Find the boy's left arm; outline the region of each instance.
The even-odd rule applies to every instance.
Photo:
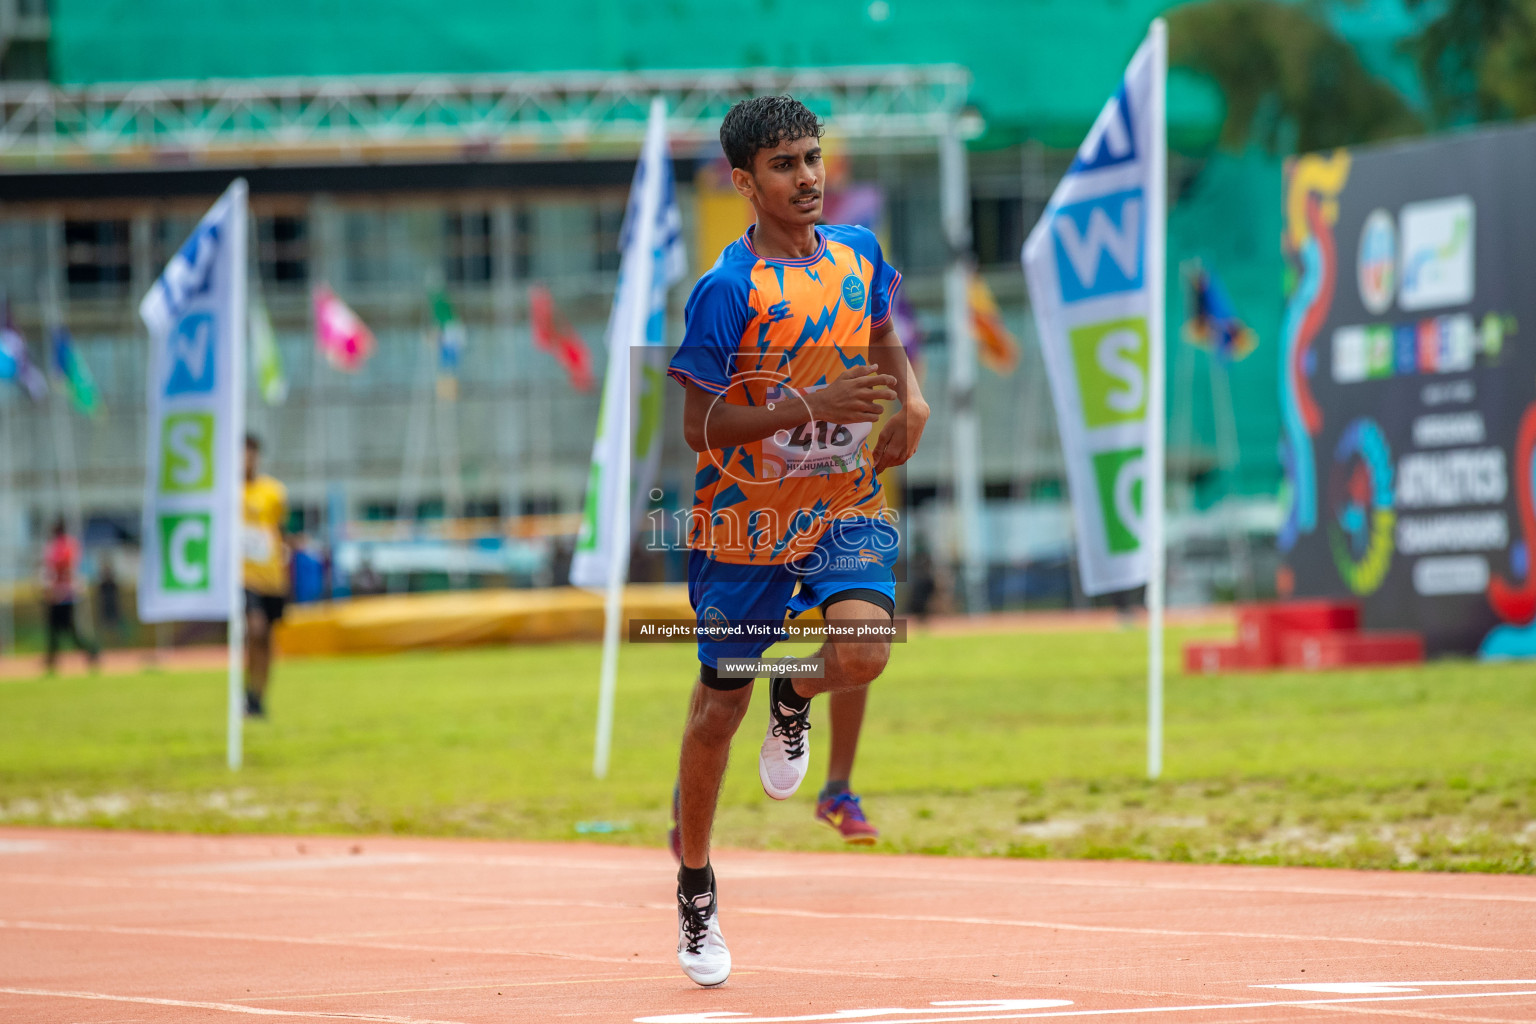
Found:
[[[916,375],[891,321],[872,331],[870,339],[870,360],[880,371],[897,378],[896,390],[901,406],[882,427],[873,455],[876,473],[904,464],[915,454],[930,414],[930,409],[921,392]]]

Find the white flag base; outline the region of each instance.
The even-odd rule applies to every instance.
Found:
[[[245,708],[244,687],[244,659],[245,619],[242,585],[240,594],[241,602],[232,606],[228,627],[228,656],[227,763],[230,771],[239,771],[243,763],[243,725]]]

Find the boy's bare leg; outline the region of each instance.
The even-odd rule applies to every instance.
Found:
[[[850,781],[867,701],[868,687],[850,688],[829,693],[830,751],[826,781],[846,784]]]
[[[794,794],[805,777],[808,758],[806,733],[809,728],[808,705],[815,694],[864,688],[881,673],[889,657],[889,643],[886,639],[829,640],[816,652],[824,667],[823,677],[796,676],[785,685],[783,678],[773,681],[770,692],[770,722],[759,756],[759,775],[767,795],[780,801]],[[887,623],[891,617],[883,606],[852,598],[828,605],[824,614],[829,623],[865,621]]]
[[[828,641],[818,650],[816,657],[824,660],[825,670],[822,678],[797,677],[792,681],[795,692],[803,697],[811,697],[819,693],[862,688],[878,677],[889,659],[890,645],[888,641],[876,639],[856,641]],[[891,622],[891,617],[884,607],[870,602],[854,599],[839,601],[834,600],[824,612],[827,622],[856,621]]]
[[[247,714],[260,717],[265,715],[264,698],[269,679],[271,660],[271,624],[264,612],[258,609],[250,609],[246,616],[245,657],[245,682]]]
[[[752,685],[729,691],[715,690],[697,682],[693,693],[682,743],[679,770],[679,826],[683,866],[700,870],[708,865],[711,833],[720,787],[727,765],[731,741],[750,703]]]

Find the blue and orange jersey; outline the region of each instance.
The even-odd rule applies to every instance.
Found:
[[[734,405],[803,400],[803,394],[825,386],[850,367],[868,364],[870,331],[889,322],[901,275],[885,262],[875,235],[863,227],[828,225],[817,227],[818,249],[804,259],[782,260],[763,257],[753,249],[751,229],[723,251],[713,268],[696,283],[686,306],[684,339],[667,372],[681,383],[692,384]],[[851,516],[879,516],[886,504],[873,468],[869,439],[872,423],[838,424],[815,421],[808,414],[805,425],[741,446],[709,449],[699,454],[688,543],[721,562],[770,565],[795,560],[811,551],[831,520]]]

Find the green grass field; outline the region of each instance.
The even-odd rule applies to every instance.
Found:
[[[1144,634],[1125,632],[913,637],[874,689],[854,784],[884,836],[876,850],[1032,857],[1105,857],[1522,872],[1536,872],[1536,672],[1529,666],[1443,662],[1413,669],[1168,679],[1166,778],[1155,784],[1144,781]],[[691,646],[641,645],[623,650],[611,778],[595,782],[590,767],[599,650],[590,644],[287,662],[278,667],[268,721],[247,728],[247,765],[237,776],[223,767],[223,679],[220,673],[165,673],[0,683],[0,822],[210,831],[373,833],[571,839],[582,822],[614,822],[620,829],[601,842],[661,844],[693,661]],[[828,850],[841,844],[810,816],[827,749],[824,714],[814,713],[812,776],[801,795],[781,806],[765,798],[756,779],[755,758],[765,714],[760,693],[738,740],[716,831],[719,845]],[[1174,655],[1187,634],[1168,636]]]

